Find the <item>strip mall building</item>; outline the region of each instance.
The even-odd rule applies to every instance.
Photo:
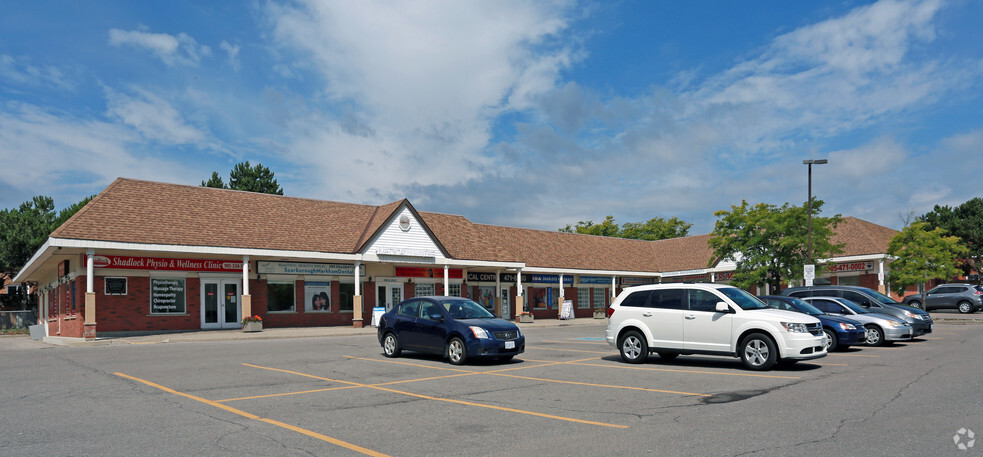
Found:
[[[562,304],[567,303],[576,318],[593,318],[595,309],[604,309],[624,286],[663,282],[729,282],[735,265],[723,262],[708,267],[712,254],[705,235],[657,241],[630,240],[478,224],[459,216],[417,211],[407,199],[378,207],[120,178],[115,181],[52,234],[13,281],[35,285],[39,293],[39,318],[49,336],[90,338],[124,332],[153,332],[240,328],[242,316],[260,315],[265,327],[368,326],[373,308],[388,307],[406,298],[424,295],[468,296],[507,317],[528,313],[539,319],[558,318]],[[845,244],[845,254],[827,261],[826,275],[815,282],[866,286],[883,291],[887,265],[886,246],[896,231],[848,216],[838,228],[833,241]]]

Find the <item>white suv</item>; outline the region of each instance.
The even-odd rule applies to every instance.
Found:
[[[788,365],[800,360],[816,359],[827,355],[824,342],[825,337],[820,321],[809,315],[771,308],[749,293],[732,286],[716,284],[659,284],[632,287],[625,290],[618,296],[608,311],[609,322],[606,331],[606,341],[619,349],[622,357],[628,363],[643,363],[651,352],[657,352],[662,359],[670,360],[681,354],[703,354],[739,357],[747,368],[754,370],[767,370],[777,363]]]

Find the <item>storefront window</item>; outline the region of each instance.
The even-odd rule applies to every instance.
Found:
[[[294,286],[294,282],[268,282],[267,289],[268,311],[273,312],[289,312],[295,310]]]
[[[449,284],[449,294],[450,296],[459,297],[461,296],[462,286],[461,284]]]
[[[607,289],[603,288],[593,288],[593,302],[592,304],[594,308],[606,308],[606,297]]]
[[[340,301],[340,311],[345,312],[353,312],[355,291],[355,284],[343,283],[339,285]]]
[[[585,287],[581,287],[577,289],[577,309],[586,309],[590,308],[590,289]]]
[[[184,278],[151,278],[150,284],[151,304],[151,314],[184,314],[186,310],[185,298],[186,284]]]
[[[431,283],[427,284],[417,283],[415,285],[415,296],[419,297],[420,296],[431,296],[435,295],[435,285]]]

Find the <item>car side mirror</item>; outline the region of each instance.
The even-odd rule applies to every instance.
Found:
[[[726,302],[720,301],[721,302],[717,302],[715,307],[715,311],[721,313],[731,313],[732,311],[728,304]]]
[[[430,320],[436,321],[443,322],[444,319],[442,315],[440,314],[432,314],[429,316]]]

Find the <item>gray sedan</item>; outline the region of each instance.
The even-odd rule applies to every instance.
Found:
[[[825,313],[838,316],[844,316],[862,323],[866,329],[866,344],[870,346],[879,346],[887,342],[912,340],[912,327],[906,322],[895,317],[878,313],[873,313],[851,301],[840,297],[810,297],[802,299]]]

